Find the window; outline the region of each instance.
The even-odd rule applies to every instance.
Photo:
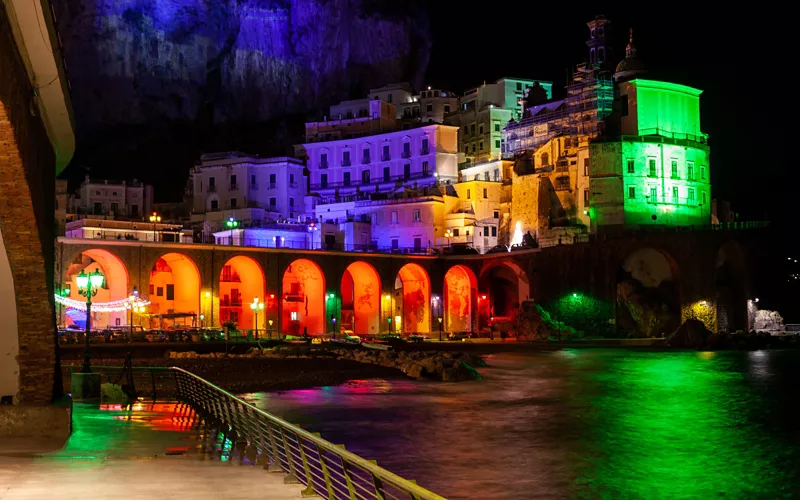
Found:
[[[516,91],[522,91],[522,83],[520,82],[516,82]]]
[[[631,199],[635,199],[636,197],[635,191],[635,187],[633,186],[629,186],[628,189],[628,198]]]
[[[215,177],[211,176],[213,177],[209,177],[209,188],[212,192],[214,190],[215,186]]]
[[[460,229],[456,228],[452,230],[452,233],[453,237],[458,237],[459,235],[459,230]]]
[[[371,159],[370,158],[370,150],[371,149],[367,148],[363,150],[362,155],[362,163],[366,164],[370,163]]]
[[[429,154],[429,143],[428,138],[424,138],[423,137],[422,142],[421,154]]]
[[[482,124],[479,127],[479,134],[482,135],[484,134],[484,128]]]
[[[466,231],[466,236],[469,236],[470,235],[470,231],[468,228]]]
[[[119,204],[115,202],[114,202],[112,203],[111,204],[111,212],[114,212],[112,213],[117,214],[119,211]]]
[[[657,188],[655,187],[650,187],[650,192],[649,197],[651,202],[653,202],[657,200]]]
[[[350,166],[351,164],[350,151],[344,151],[343,154],[342,162],[342,166]]]
[[[320,186],[323,188],[327,188],[328,182],[328,178],[327,174],[322,174],[320,177]]]
[[[250,184],[254,186],[255,184],[256,186],[256,176],[255,174],[251,174],[250,179]]]
[[[627,116],[629,113],[629,105],[627,95],[622,95],[621,97],[620,95],[621,112],[621,116]]]
[[[589,204],[589,189],[584,189],[583,196],[584,207],[588,206]]]
[[[479,151],[483,151],[484,149],[484,145],[483,141],[480,141],[479,144]]]
[[[157,287],[156,290],[156,295],[160,297],[164,296],[164,288],[162,287]]]
[[[295,183],[295,179],[294,174],[289,174],[289,178],[290,184],[294,184]]]
[[[276,197],[270,197],[269,200],[269,205],[270,209],[275,209],[277,205],[277,201]]]
[[[270,174],[269,178],[270,188],[275,189],[277,186],[277,181],[276,174],[272,173],[274,174]]]
[[[413,215],[414,219],[414,222],[420,222],[421,220],[421,218],[420,209],[415,209]]]
[[[293,321],[297,321],[298,319],[298,312],[296,311],[292,311],[290,315],[291,320]]]
[[[488,189],[484,188],[483,191],[483,198],[486,199],[488,198]]]
[[[651,177],[655,177],[657,176],[656,169],[656,161],[654,158],[650,158],[649,160],[648,158],[649,176]]]
[[[706,178],[706,170],[705,166],[701,166],[700,169],[700,176],[701,180],[705,180]]]
[[[166,284],[166,300],[174,300],[174,284]]]
[[[427,175],[429,171],[429,165],[428,161],[423,161],[422,164],[422,170],[423,176],[427,176]]]
[[[695,189],[693,188],[688,188],[688,200],[690,201],[694,201],[695,199]]]
[[[540,158],[541,160],[541,166],[545,166],[549,165],[549,156],[547,153],[543,153]]]
[[[498,211],[494,211],[493,214],[493,218],[498,219],[499,217],[499,213]]]
[[[371,223],[373,226],[377,226],[377,213],[372,213],[371,215],[370,213]]]
[[[138,217],[139,213],[139,208],[137,204],[132,204],[130,210],[130,215],[133,217]]]
[[[328,160],[327,153],[322,153],[320,156],[320,168],[328,168]]]
[[[444,112],[445,114],[450,113],[450,106],[449,104],[445,104],[444,107]]]
[[[480,179],[480,175],[479,174],[475,174],[474,180],[477,181],[481,180]]]
[[[491,226],[491,236],[496,237],[497,235],[497,226]]]
[[[389,93],[388,96],[388,101],[386,102],[392,103],[393,101],[393,97],[391,93]]]
[[[627,173],[631,174],[635,173],[635,160],[633,159],[627,159]]]
[[[414,240],[414,251],[418,252],[421,251],[421,246],[422,248],[421,242],[421,238],[419,237],[415,237]]]
[[[218,204],[219,204],[218,200],[212,200],[211,203],[211,209],[212,211],[216,211],[219,209]]]
[[[471,190],[469,189],[467,189],[466,194],[466,199],[471,199]]]
[[[672,178],[677,179],[678,177],[678,164],[677,160],[671,160],[671,174]]]
[[[495,142],[495,148],[499,149],[501,146],[501,141],[498,139],[496,139]]]
[[[94,205],[94,213],[99,215],[103,213],[103,206],[102,202],[95,202]]]
[[[707,204],[707,192],[703,191],[705,192],[702,192],[702,204],[705,205]]]
[[[292,197],[290,197],[289,200],[289,207],[293,208],[295,205],[295,199]]]
[[[390,160],[391,156],[390,155],[390,146],[387,144],[383,146],[383,150],[382,161],[386,161]]]
[[[230,203],[231,209],[236,209],[237,207],[237,198],[231,198]]]
[[[237,184],[237,176],[234,174],[230,176],[230,184],[232,188],[236,186]]]
[[[473,143],[471,146],[472,153],[475,153],[476,151],[476,145]]]
[[[344,172],[343,177],[343,185],[346,186],[350,186],[351,182],[351,173],[349,172]]]
[[[411,173],[411,165],[409,164],[405,164],[404,167],[404,179],[406,180],[410,179]]]
[[[589,170],[590,165],[589,158],[584,158],[583,167],[584,172],[583,172],[585,177],[588,177],[590,174],[590,168]]]
[[[673,201],[677,202],[679,197],[679,190],[678,186],[673,186],[672,191],[672,195]]]
[[[475,124],[471,124],[470,127],[472,137],[473,136],[475,135],[476,128]]]
[[[384,182],[389,182],[391,178],[390,171],[390,167],[384,167],[383,172],[383,176]]]
[[[392,211],[391,214],[391,224],[398,224],[398,212],[396,211]]]
[[[489,172],[487,171],[485,172],[484,173],[484,179],[485,181],[489,181]]]
[[[362,184],[370,184],[370,172],[369,170],[366,170],[362,171]]]
[[[694,164],[692,163],[687,163],[687,179],[690,180],[694,180]]]
[[[499,132],[501,131],[499,123],[495,123],[494,126],[494,130],[495,132]]]
[[[394,251],[395,250],[399,248],[399,240],[396,238],[392,238],[391,241],[391,247]]]
[[[411,156],[410,147],[410,142],[404,142],[403,145],[403,150],[402,154],[403,158],[408,158]]]
[[[427,104],[426,107],[426,112],[430,113],[433,112],[433,105],[431,104]]]

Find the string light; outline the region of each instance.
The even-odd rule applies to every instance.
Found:
[[[149,305],[151,301],[139,298],[133,302],[129,298],[106,302],[92,302],[92,312],[119,312],[126,311],[132,302],[136,304],[136,307],[143,307]],[[55,301],[67,307],[83,311],[87,310],[85,301],[80,301],[55,294]]]

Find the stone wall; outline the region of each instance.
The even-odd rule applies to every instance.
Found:
[[[54,304],[52,296],[54,221],[55,156],[39,113],[34,94],[15,43],[4,7],[0,5],[0,108],[0,220],[0,229],[12,276],[16,299],[17,327],[19,339],[19,390],[14,401],[27,404],[46,404],[52,401],[55,386],[60,393],[60,381],[54,382],[56,367]],[[9,331],[1,331],[0,338],[9,335]],[[1,297],[6,304],[9,297]]]

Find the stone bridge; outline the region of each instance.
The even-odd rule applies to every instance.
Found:
[[[672,231],[602,235],[587,243],[482,255],[456,256],[430,256],[260,248],[116,240],[58,239],[56,253],[56,289],[66,289],[71,299],[80,300],[73,278],[82,270],[101,269],[107,280],[94,302],[122,300],[135,289],[152,302],[146,314],[133,319],[134,323],[156,328],[171,325],[220,326],[231,320],[242,329],[272,330],[292,334],[351,331],[357,334],[462,332],[509,328],[524,300],[553,305],[552,312],[564,322],[568,316],[598,316],[596,325],[577,323],[605,334],[630,335],[654,335],[665,332],[664,316],[701,318],[712,330],[735,330],[748,328],[748,300],[754,297],[759,285],[752,279],[755,263],[764,261],[766,230]],[[129,324],[130,312],[96,313],[95,326]],[[81,321],[80,314],[62,316],[61,321]],[[264,306],[250,307],[256,298]]]

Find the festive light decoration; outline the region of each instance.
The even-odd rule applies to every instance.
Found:
[[[129,309],[131,302],[129,298],[122,299],[108,302],[92,302],[92,312],[121,312]],[[83,311],[86,311],[86,303],[84,302],[54,294],[56,302],[67,307]],[[139,298],[134,301],[137,307],[143,307],[150,304],[149,300]]]

